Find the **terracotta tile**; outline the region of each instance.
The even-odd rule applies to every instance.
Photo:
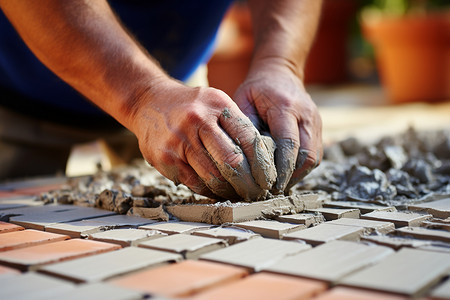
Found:
[[[244,242],[219,250],[202,255],[200,259],[204,260],[220,262],[227,264],[235,265],[245,267],[255,271],[259,271],[263,268],[271,265],[277,261],[287,256],[302,252],[311,248],[310,245],[303,244],[296,242],[291,242],[272,239],[258,238]]]
[[[426,212],[433,215],[434,217],[443,219],[450,218],[450,197],[448,198],[436,201],[428,202],[420,204],[417,204],[409,205],[408,208],[410,210],[425,212]]]
[[[231,223],[248,221],[258,219],[267,216],[277,216],[281,214],[296,213],[302,212],[305,208],[307,203],[312,202],[311,206],[317,207],[316,203],[319,195],[311,193],[312,194],[295,195],[284,197],[278,197],[270,200],[247,203],[232,203],[226,204],[222,203],[212,204],[191,204],[167,206],[166,209],[169,213],[181,220],[192,222],[200,222],[218,225],[225,223]]]
[[[147,298],[145,293],[112,285],[107,283],[94,283],[92,284],[85,284],[77,286],[76,288],[68,291],[55,292],[51,295],[45,298],[45,300],[58,300],[62,299],[67,300],[92,299],[124,300],[141,299]],[[153,296],[151,299],[154,300]]]
[[[60,211],[51,211],[30,215],[32,214],[28,214],[20,216],[11,217],[9,222],[20,225],[26,228],[41,230],[45,230],[45,227],[53,223],[66,222],[76,221],[86,219],[103,216],[111,215],[116,213],[100,209],[89,207],[72,206],[75,207],[68,210]]]
[[[157,230],[164,233],[171,235],[172,234],[189,234],[195,231],[209,229],[212,225],[204,223],[186,222],[158,222],[160,223],[149,224],[151,225],[140,226],[139,229],[153,230]]]
[[[370,212],[377,211],[396,211],[396,208],[392,206],[383,206],[369,203],[365,203],[348,201],[331,201],[329,202],[324,202],[323,205],[324,207],[337,208],[352,208],[359,209],[362,215],[363,214],[370,213]]]
[[[260,234],[265,237],[270,238],[280,239],[284,234],[304,229],[307,227],[305,225],[297,224],[284,223],[276,221],[270,220],[254,220],[252,221],[242,222],[233,224],[234,226],[243,228],[254,232]]]
[[[430,292],[430,297],[431,295],[432,299],[450,299],[450,278],[446,278],[448,279],[442,283],[441,283]]]
[[[309,212],[318,213],[322,214],[327,221],[336,220],[336,219],[345,218],[359,218],[360,214],[360,213],[359,209],[351,208],[319,208],[317,209],[310,209],[308,210]]]
[[[361,218],[366,219],[380,221],[386,221],[394,223],[396,227],[411,226],[420,226],[421,222],[431,218],[431,215],[425,215],[417,213],[405,212],[393,212],[375,211],[370,213],[362,215]]]
[[[201,255],[205,253],[220,249],[227,246],[226,242],[224,240],[191,235],[183,234],[176,234],[146,241],[139,243],[139,247],[149,248],[152,249],[171,252],[181,254],[184,258],[189,259],[196,259]]]
[[[0,254],[0,264],[24,270],[33,270],[43,265],[57,262],[84,256],[96,254],[122,248],[118,245],[100,242],[76,239],[71,240],[63,241],[40,245],[24,248],[2,252]]]
[[[372,291],[352,288],[336,287],[332,289],[321,294],[313,300],[407,300],[411,298],[405,297],[398,295]]]
[[[142,242],[162,237],[167,236],[167,234],[154,230],[130,229],[114,229],[96,233],[89,235],[89,239],[117,244],[123,246],[121,247],[136,246]]]
[[[276,221],[277,220],[281,222],[285,222],[295,224],[302,224],[306,226],[307,227],[324,222],[324,219],[322,215],[315,214],[309,213],[299,213],[301,214],[285,215],[284,215],[276,217]]]
[[[334,240],[345,240],[358,241],[363,232],[363,228],[349,226],[335,225],[330,224],[327,222],[317,226],[298,231],[291,233],[285,234],[282,239],[289,240],[302,240],[309,244],[313,245],[317,245],[328,242]]]
[[[62,292],[71,292],[76,286],[69,282],[32,272],[21,275],[5,277],[0,277],[0,299],[45,299],[51,296],[55,293]]]
[[[259,238],[262,236],[260,235],[241,228],[235,227],[220,227],[204,230],[195,231],[191,234],[195,235],[213,238],[217,238],[225,240],[229,244],[227,245],[232,245],[255,238]]]
[[[38,272],[42,272],[77,282],[94,282],[103,280],[135,271],[152,266],[156,266],[171,262],[176,262],[182,260],[182,256],[177,254],[166,252],[148,249],[133,247],[127,247],[127,248],[100,254],[85,257],[40,267]]]
[[[247,275],[246,269],[209,262],[188,260],[182,262],[153,269],[142,271],[118,278],[110,281],[113,284],[124,287],[159,295],[170,297],[174,297],[189,296],[198,292],[230,281],[237,280]]]
[[[265,269],[265,270],[273,272],[322,280],[334,283],[345,276],[381,260],[394,253],[392,249],[385,247],[345,241],[332,241],[314,248],[282,259]]]
[[[364,228],[366,234],[370,234],[374,232],[381,234],[386,234],[391,232],[395,230],[394,224],[390,222],[379,221],[360,219],[344,218],[334,220],[327,223],[328,224],[338,225],[351,226],[355,227]]]
[[[23,230],[25,229],[21,226],[20,226],[10,223],[0,221],[0,234],[5,233],[17,231]]]
[[[450,233],[449,231],[434,229],[430,229],[418,227],[404,227],[397,229],[397,231],[396,231],[399,235],[421,239],[430,240],[440,241],[448,243],[450,243]]]
[[[42,244],[55,242],[64,240],[69,239],[69,236],[51,233],[40,231],[28,229],[26,230],[6,233],[1,235],[0,242],[0,252],[16,249],[27,247],[34,246]]]
[[[274,300],[309,299],[325,290],[327,286],[323,283],[312,280],[295,278],[287,276],[263,273],[251,275],[241,280],[222,285],[218,287],[207,290],[189,299],[194,300],[207,300],[211,299],[218,300],[224,299],[243,300],[253,299],[264,300]]]
[[[342,284],[348,286],[359,287],[408,295],[416,297],[421,295],[431,287],[440,281],[443,277],[447,276],[450,269],[450,254],[405,248],[402,249],[383,260],[379,263],[355,273],[343,279]]]

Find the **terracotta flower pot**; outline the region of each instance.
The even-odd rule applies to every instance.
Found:
[[[381,78],[391,100],[396,103],[414,101],[436,101],[450,99],[450,12],[415,16],[410,16],[395,18],[386,18],[371,22],[363,22],[363,30],[365,37],[375,46],[375,52]]]

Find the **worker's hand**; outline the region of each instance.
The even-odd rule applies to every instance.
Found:
[[[141,151],[145,159],[165,176],[177,183],[183,183],[195,192],[208,196],[217,195],[226,199],[238,199],[255,200],[263,198],[271,188],[276,179],[275,166],[257,130],[246,116],[240,111],[238,107],[225,93],[213,88],[193,88],[187,87],[173,80],[166,80],[145,92],[136,100],[130,113],[130,118],[133,118],[131,129],[138,138]]]
[[[251,120],[260,131],[269,131],[276,143],[275,162],[278,175],[276,183],[273,188],[273,193],[281,193],[288,190],[303,178],[320,163],[322,156],[321,119],[316,106],[309,95],[305,90],[302,82],[296,75],[288,63],[284,64],[278,58],[271,58],[253,65],[245,81],[236,92],[234,99],[241,109]]]

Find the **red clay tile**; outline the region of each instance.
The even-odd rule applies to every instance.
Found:
[[[406,300],[410,298],[397,295],[380,292],[358,289],[340,287],[336,287],[320,295],[313,300],[381,300],[379,299],[386,300]]]
[[[111,281],[111,283],[119,286],[133,289],[167,297],[173,297],[188,296],[211,287],[242,278],[248,274],[246,270],[242,268],[210,262],[187,260],[182,262],[140,272],[118,278]]]
[[[288,276],[271,274],[263,272],[251,275],[242,280],[236,281],[208,290],[188,299],[193,300],[207,300],[211,299],[218,300],[224,299],[243,300],[253,299],[264,300],[270,300],[274,299],[281,300],[309,299],[325,290],[327,286],[325,283],[313,280],[296,278]]]
[[[0,254],[0,264],[24,270],[33,270],[43,265],[90,255],[96,254],[122,248],[118,245],[95,241],[76,239],[71,240],[63,241],[45,244],[13,250],[2,252]]]
[[[6,233],[23,230],[25,229],[21,226],[5,222],[0,221],[0,234],[5,233]]]
[[[69,239],[69,236],[65,235],[58,234],[28,229],[26,230],[6,233],[1,235],[0,242],[0,252],[16,249],[38,245],[48,243]]]
[[[9,274],[20,274],[20,272],[15,269],[10,268],[2,266],[0,266],[0,275]]]

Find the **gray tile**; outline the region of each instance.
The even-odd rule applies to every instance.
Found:
[[[447,280],[439,285],[434,289],[431,291],[430,296],[434,298],[441,299],[450,299],[450,278],[447,279]]]
[[[75,285],[66,281],[39,274],[32,272],[21,275],[6,277],[0,277],[0,299],[45,299],[55,293],[60,292],[69,292],[75,289]]]
[[[244,229],[250,230],[263,236],[263,237],[279,239],[285,234],[296,231],[301,230],[306,228],[305,225],[297,224],[284,223],[276,221],[270,220],[253,220],[255,221],[250,221],[238,223],[234,223],[233,225]]]
[[[425,212],[426,212],[433,215],[434,217],[443,219],[450,218],[450,198],[446,198],[446,199],[418,204],[409,205],[408,208],[410,210]]]
[[[421,239],[429,240],[442,241],[448,243],[450,243],[450,233],[449,231],[434,229],[430,229],[418,227],[404,227],[397,229],[397,231],[396,231],[399,235]]]
[[[176,234],[172,235],[155,239],[139,243],[139,247],[141,247],[170,252],[177,253],[181,255],[187,259],[194,259],[198,258],[202,254],[226,247],[227,245],[225,241],[220,239],[210,238],[185,234]]]
[[[209,229],[212,225],[206,223],[184,222],[158,222],[160,223],[149,224],[151,225],[140,226],[139,229],[153,230],[157,230],[169,234],[189,234],[195,231]]]
[[[350,286],[366,288],[396,293],[404,294],[416,297],[421,295],[431,287],[437,283],[449,273],[450,265],[450,254],[405,248],[403,248],[396,253],[388,257],[379,263],[355,273],[343,279],[342,284]]]
[[[327,223],[328,224],[359,227],[365,229],[365,234],[369,234],[373,232],[384,234],[394,231],[395,227],[393,223],[389,222],[379,221],[360,219],[344,218],[334,220]]]
[[[227,241],[228,245],[231,245],[249,240],[255,238],[259,238],[262,236],[255,233],[241,228],[235,227],[219,227],[217,228],[213,228],[205,230],[201,230],[193,232],[192,234],[195,235],[213,238],[223,239],[223,240]]]
[[[295,242],[291,242],[272,239],[258,238],[244,242],[219,250],[202,255],[200,259],[235,265],[245,267],[253,270],[258,271],[273,264],[284,257],[304,251],[311,248],[312,246]]]
[[[160,265],[169,262],[176,262],[181,260],[183,256],[173,253],[135,247],[130,247],[110,252],[59,263],[41,267],[39,271],[77,282],[93,282],[102,281],[109,278],[152,266]]]
[[[360,214],[360,213],[359,209],[351,208],[320,208],[316,209],[310,209],[306,211],[322,214],[327,221],[335,220],[341,218],[359,218]]]
[[[317,245],[335,240],[345,240],[358,241],[363,233],[364,229],[359,227],[336,225],[329,224],[326,222],[317,226],[294,232],[283,235],[283,239],[288,240],[302,240],[309,244],[313,245]]]
[[[114,229],[101,232],[95,233],[89,235],[89,239],[105,242],[113,243],[121,245],[123,247],[133,246],[137,246],[141,242],[165,236],[167,236],[167,234],[154,230],[132,229]]]
[[[411,226],[419,226],[424,221],[431,218],[431,215],[425,215],[416,213],[406,212],[393,212],[375,211],[370,213],[362,215],[361,218],[366,219],[380,221],[386,221],[394,223],[396,227]]]
[[[359,209],[362,214],[369,213],[375,211],[396,211],[396,208],[392,206],[384,206],[368,203],[357,202],[347,201],[331,201],[329,202],[324,202],[323,205],[324,207],[337,208],[352,208]]]
[[[432,241],[427,241],[415,239],[404,237],[385,235],[371,235],[369,236],[362,236],[361,239],[363,241],[385,246],[389,247],[395,250],[401,249],[402,247],[406,247],[417,248],[425,246],[430,246]]]
[[[317,279],[331,282],[335,282],[347,275],[360,269],[375,263],[394,253],[392,249],[385,247],[345,241],[333,241],[314,248],[285,258],[277,262],[265,270],[278,273],[293,275]]]
[[[92,299],[124,300],[129,300],[142,299],[147,295],[143,292],[137,291],[120,287],[106,283],[95,283],[91,284],[86,284],[78,286],[74,289],[70,291],[67,291],[54,293],[50,296],[45,299],[48,300],[58,300],[62,299],[67,300]],[[154,299],[153,297],[150,299]]]
[[[321,223],[325,221],[324,217],[320,214],[306,213],[299,213],[301,214],[284,215],[276,217],[276,220],[281,222],[285,222],[295,224],[302,224],[306,226],[307,227]]]

